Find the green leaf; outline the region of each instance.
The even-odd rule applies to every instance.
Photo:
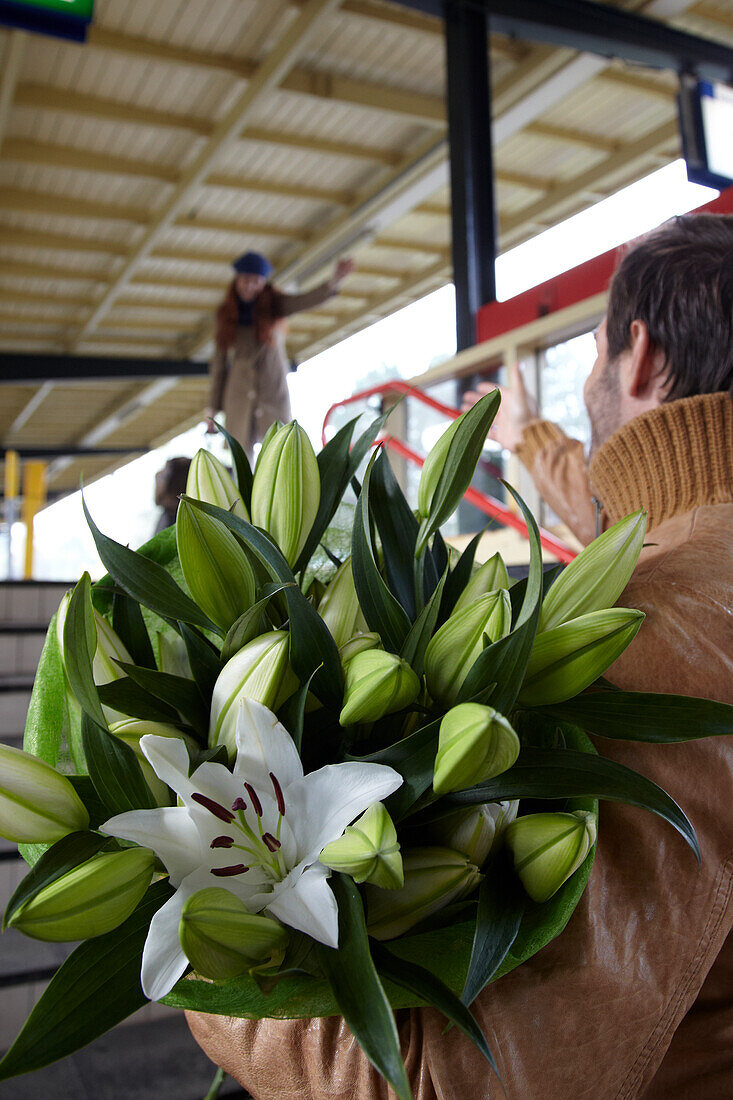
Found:
[[[154,696],[178,711],[199,733],[208,735],[209,710],[195,682],[187,678],[155,670],[141,668],[125,662],[117,661],[117,663],[135,683]]]
[[[339,946],[336,950],[318,943],[316,955],[332,987],[337,1002],[346,1022],[368,1059],[391,1086],[401,1100],[410,1100],[411,1092],[401,1055],[398,1035],[393,1013],[381,983],[370,952],[361,898],[353,881],[342,875],[334,875],[330,881],[339,909]]]
[[[116,583],[135,600],[165,618],[187,622],[219,634],[219,629],[183,591],[163,567],[150,559],[114,541],[101,533],[94,523],[83,500],[82,501],[85,515],[93,536],[100,558]]]
[[[298,573],[305,569],[333,518],[352,477],[391,413],[391,409],[386,413],[376,418],[359,438],[353,448],[349,450],[354,429],[360,417],[356,417],[339,430],[317,456],[321,485],[321,493],[318,511],[312,529],[295,565],[294,572]]]
[[[83,710],[99,725],[106,728],[107,722],[102,709],[93,676],[93,660],[97,645],[97,634],[91,599],[91,584],[89,574],[85,572],[77,584],[71,596],[64,625],[64,655],[66,671],[72,690]]]
[[[384,559],[385,574],[389,588],[404,610],[412,623],[416,618],[413,559],[419,524],[407,502],[390,466],[386,453],[382,452],[378,456],[373,467],[370,483],[370,506],[380,537]]]
[[[44,853],[14,891],[6,908],[3,920],[3,929],[6,928],[13,915],[42,889],[63,876],[66,872],[83,863],[106,847],[117,847],[116,839],[88,831],[78,831],[69,834],[58,841]]]
[[[246,644],[261,633],[260,624],[261,615],[272,597],[289,586],[295,587],[295,580],[292,581],[265,585],[260,591],[260,598],[233,623],[222,645],[221,658],[223,663],[228,662]]]
[[[471,1040],[499,1077],[498,1070],[485,1037],[476,1021],[464,1003],[439,979],[429,970],[424,967],[397,957],[381,944],[372,942],[372,952],[378,968],[385,977],[408,990],[438,1010],[465,1035]]]
[[[501,852],[484,870],[485,877],[479,889],[475,932],[470,961],[461,999],[465,1005],[470,1005],[496,974],[517,937],[526,906],[525,896],[506,856]]]
[[[283,703],[278,713],[278,717],[283,726],[289,731],[299,753],[301,752],[303,736],[304,722],[306,706],[311,683],[316,670],[314,671],[309,679],[304,683]]]
[[[360,757],[348,756],[349,760],[387,765],[393,768],[403,776],[404,783],[384,802],[391,816],[396,821],[405,816],[418,800],[432,784],[441,718],[437,719],[402,740],[372,754]]]
[[[424,669],[424,657],[427,646],[435,630],[440,610],[444,587],[448,574],[446,570],[443,574],[429,601],[420,613],[410,631],[400,654],[412,667],[418,676],[422,676]]]
[[[475,556],[479,543],[485,532],[486,528],[478,532],[466,547],[461,555],[459,560],[454,568],[450,573],[445,586],[443,599],[440,614],[440,622],[445,621],[452,611],[458,599],[471,578]]]
[[[101,727],[84,714],[82,718],[82,739],[90,777],[99,798],[108,809],[111,816],[131,810],[156,808],[156,803],[146,783],[134,752],[129,746]]]
[[[489,429],[499,408],[500,400],[499,390],[495,390],[482,398],[467,412],[463,415],[450,443],[441,474],[433,494],[429,514],[422,522],[415,551],[417,556],[422,552],[433,533],[453,514],[469,486],[484,446]]]
[[[609,759],[569,750],[551,750],[523,749],[513,767],[485,783],[465,791],[455,792],[441,799],[441,806],[475,805],[487,802],[526,798],[548,800],[578,797],[590,797],[622,802],[653,812],[674,827],[688,844],[700,862],[699,846],[693,826],[677,804],[664,790],[642,775]]]
[[[87,941],[75,949],[58,970],[32,1011],[21,1032],[0,1063],[0,1080],[37,1070],[71,1054],[115,1026],[147,1002],[140,985],[140,971],[143,948],[152,916],[173,893],[167,882],[158,882],[150,888],[131,916],[112,932]]]
[[[218,422],[214,421],[218,431],[225,436],[231,453],[234,466],[235,478],[243,503],[249,515],[251,509],[251,498],[253,478],[253,472],[246,454],[240,443]]]
[[[323,703],[339,703],[342,695],[341,668],[337,647],[327,627],[310,602],[298,588],[289,566],[278,547],[264,532],[236,516],[218,507],[186,497],[189,503],[217,519],[239,536],[266,569],[273,580],[282,584],[284,597],[287,602],[290,619],[290,664],[302,683],[315,673],[312,690]]]
[[[191,670],[198,689],[204,700],[210,699],[216,681],[223,667],[223,663],[218,652],[211,643],[201,632],[185,623],[180,623],[180,632],[185,645]]]
[[[116,591],[113,598],[113,613],[112,626],[132,657],[135,664],[155,669],[155,659],[149,635],[144,622],[139,603],[124,592]]]
[[[144,720],[177,724],[180,720],[177,710],[169,706],[141,687],[128,677],[124,677],[99,687],[99,695],[102,703],[123,714]]]
[[[723,736],[733,734],[733,706],[707,699],[663,694],[610,690],[583,694],[562,703],[536,708],[540,713],[572,723],[595,735],[618,740],[630,740],[658,744],[679,743],[711,736]]]
[[[370,524],[370,489],[371,475],[377,457],[375,453],[368,466],[356,505],[352,545],[352,573],[359,603],[370,630],[379,634],[385,647],[396,653],[400,652],[409,632],[411,624],[406,612],[388,588],[378,569]]]
[[[69,741],[69,716],[66,695],[65,676],[56,632],[57,616],[54,615],[49,626],[37,670],[26,720],[23,744],[24,749],[55,767],[59,760],[64,734]]]
[[[331,520],[341,500],[345,487],[343,480],[344,474],[349,465],[349,450],[355,426],[360,417],[356,417],[343,426],[318,454],[317,459],[321,484],[321,493],[318,510],[311,530],[295,565],[294,572],[301,572],[308,564]]]
[[[459,692],[458,702],[487,701],[502,714],[509,714],[522,685],[537,629],[542,604],[543,582],[541,547],[538,527],[528,507],[519,495],[507,484],[508,490],[519,504],[527,524],[530,546],[530,564],[522,601],[516,621],[510,634],[484,649],[470,670]],[[484,698],[486,686],[493,682],[496,686],[488,698]]]
[[[109,819],[109,811],[99,797],[89,775],[85,774],[67,776],[79,796],[82,800],[89,814],[90,822],[90,829],[96,829]]]

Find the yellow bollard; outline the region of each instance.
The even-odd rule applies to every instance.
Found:
[[[39,461],[28,461],[24,468],[22,520],[26,528],[26,537],[24,579],[31,579],[33,571],[33,526],[35,515],[44,507],[46,496],[46,463]]]

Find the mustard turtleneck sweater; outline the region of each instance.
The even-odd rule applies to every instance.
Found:
[[[593,456],[588,472],[591,491],[602,503],[611,523],[642,507],[648,511],[648,531],[668,519],[700,506],[733,501],[733,401],[726,392],[696,396],[666,403],[633,419],[610,437]],[[536,458],[545,447],[568,441],[559,427],[549,421],[536,420],[526,427],[518,455],[531,472]]]

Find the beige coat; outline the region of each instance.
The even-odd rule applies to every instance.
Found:
[[[284,334],[276,330],[271,343],[260,343],[256,340],[253,326],[238,326],[234,346],[225,353],[217,349],[210,363],[211,386],[208,404],[211,409],[224,411],[227,429],[241,444],[251,458],[253,445],[260,441],[274,420],[286,422],[292,418],[287,383],[288,366],[284,344]],[[328,281],[304,294],[283,296],[284,317],[314,308],[335,294]]]
[[[588,887],[564,933],[521,967],[485,989],[472,1008],[497,1058],[508,1100],[717,1100],[733,1094],[733,738],[718,737],[669,746],[598,740],[601,753],[650,777],[682,805],[696,828],[702,852],[702,868],[672,828],[644,811],[608,801],[601,804],[598,852]],[[622,689],[698,695],[733,703],[733,408],[723,394],[677,402],[631,422],[599,451],[591,470],[591,481],[624,493],[619,514],[604,497],[612,521],[646,504],[651,534],[620,605],[641,608],[647,616],[639,635],[606,675]],[[252,1022],[189,1013],[191,1031],[207,1053],[260,1100],[384,1100],[393,1096],[363,1055],[342,1019]],[[500,1100],[502,1089],[476,1049],[432,1009],[397,1013],[402,1045],[415,1100]],[[577,461],[572,483],[588,495],[588,479]],[[630,455],[629,477],[618,482],[623,453]],[[558,431],[552,443],[559,461],[563,445]]]

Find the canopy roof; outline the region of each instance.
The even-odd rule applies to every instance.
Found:
[[[261,250],[273,260],[279,285],[308,287],[326,276],[339,255],[352,254],[359,265],[336,299],[291,320],[288,350],[301,361],[451,279],[443,36],[440,22],[381,0],[118,0],[97,0],[95,21],[85,45],[4,30],[0,42],[0,351],[205,359],[211,347],[212,314],[231,275],[230,260],[246,248]],[[491,45],[501,250],[516,244],[679,155],[674,74],[636,70],[590,55],[493,36]],[[148,447],[163,441],[199,420],[206,396],[206,377],[7,384],[0,390],[0,434],[3,447]],[[621,6],[662,18],[701,36],[733,44],[731,0],[634,0]],[[53,462],[48,475],[51,492],[70,490],[123,461],[107,456]]]

